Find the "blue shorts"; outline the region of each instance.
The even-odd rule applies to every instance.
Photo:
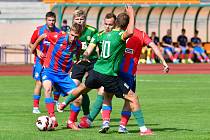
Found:
[[[187,50],[186,46],[182,46],[180,45],[181,50],[182,54],[186,54],[186,50]]]
[[[43,68],[43,66],[39,63],[38,63],[34,65],[33,70],[33,78],[37,81],[41,81],[41,76]]]
[[[164,49],[164,53],[167,53],[165,52],[170,51],[172,53],[174,53],[174,49],[170,47],[166,47],[165,45]]]
[[[43,68],[42,76],[42,80],[43,82],[47,80],[51,81],[54,86],[56,89],[57,90],[63,93],[62,97],[63,96],[65,96],[74,89],[76,88],[76,85],[69,75],[68,73],[56,72],[53,71],[47,68],[45,68],[44,70]]]
[[[120,72],[119,75],[120,78],[126,83],[127,83],[132,91],[135,92],[136,88],[136,76],[131,75],[124,72]]]
[[[202,47],[198,46],[195,46],[193,50],[194,53],[200,53],[201,54],[205,52],[205,51]]]

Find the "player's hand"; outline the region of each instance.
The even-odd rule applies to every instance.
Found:
[[[39,50],[35,51],[37,52],[37,56],[41,59],[45,59],[45,57],[46,57],[44,53],[43,53]]]
[[[126,11],[129,16],[129,17],[134,16],[134,11],[131,5],[127,5],[127,3],[125,9]]]
[[[75,63],[78,64],[82,62],[86,62],[90,63],[90,60],[86,58],[84,58],[80,60]]]
[[[169,67],[166,63],[164,64],[163,65],[163,72],[168,73],[169,71]]]

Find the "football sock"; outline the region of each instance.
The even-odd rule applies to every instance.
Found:
[[[154,59],[155,59],[155,55],[154,51],[152,51],[151,58]]]
[[[200,56],[198,56],[198,59],[201,63],[202,61],[202,57]]]
[[[177,53],[174,55],[174,59],[177,59],[179,55],[179,53]]]
[[[67,106],[71,101],[72,101],[77,98],[77,97],[72,94],[69,94],[65,100],[66,101],[64,101]]]
[[[193,52],[191,51],[188,56],[188,57],[190,60],[193,56]]]
[[[121,114],[121,118],[120,125],[126,126],[130,117],[131,117],[131,112],[129,111],[122,111]]]
[[[103,104],[102,109],[102,117],[103,121],[110,121],[110,116],[112,109],[112,107],[110,106],[104,106]]]
[[[175,57],[171,56],[169,58],[173,63],[174,58]]]
[[[33,95],[33,107],[37,107],[38,109],[39,105],[40,95]]]
[[[84,115],[88,115],[90,112],[89,105],[90,107],[90,101],[89,97],[87,93],[81,95],[84,97],[82,99],[82,107],[83,113]]]
[[[144,121],[143,114],[141,110],[140,110],[133,112],[133,114],[136,120],[139,127],[146,125],[144,123]]]
[[[185,54],[182,53],[181,55],[181,59],[185,59]]]
[[[49,116],[51,117],[55,116],[54,109],[54,102],[52,97],[48,98],[45,98],[46,107],[48,111]]]
[[[100,95],[97,95],[96,99],[93,105],[92,105],[90,114],[88,115],[88,119],[91,121],[93,121],[100,111],[102,107],[104,96]]]
[[[76,106],[73,104],[71,104],[70,107],[70,112],[69,119],[71,122],[75,122],[77,118],[78,114],[80,110],[80,106]]]
[[[58,101],[60,96],[60,93],[57,91],[53,91],[54,97],[54,101]]]

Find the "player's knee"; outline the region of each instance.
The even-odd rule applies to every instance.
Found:
[[[82,102],[82,98],[84,98],[80,95],[77,99],[75,99],[74,103],[79,104],[83,103]]]
[[[42,86],[42,85],[41,81],[36,81],[35,85],[37,89],[38,88],[41,88]]]

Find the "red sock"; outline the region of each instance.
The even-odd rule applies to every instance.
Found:
[[[151,59],[155,59],[155,54],[152,50]]]
[[[54,101],[58,101],[60,96],[61,95],[54,94]]]
[[[48,113],[50,117],[54,117],[55,116],[54,109],[54,103],[48,103],[47,102],[46,107],[48,111]]]
[[[102,113],[102,117],[103,121],[110,121],[110,118],[111,110],[103,110]]]
[[[185,54],[181,54],[181,59],[185,59]]]
[[[179,54],[180,53],[176,53],[174,56],[174,59],[177,59]]]
[[[33,107],[39,107],[39,99],[34,99],[33,102]]]
[[[172,62],[173,62],[174,59],[172,55],[171,57],[169,57]]]
[[[198,60],[201,62],[202,61],[202,57],[200,56],[198,56]]]
[[[191,59],[193,55],[194,54],[190,52],[188,56],[188,59]]]
[[[120,125],[126,126],[130,117],[125,115],[122,115],[121,118]]]
[[[76,122],[77,117],[79,113],[80,112],[75,112],[71,110],[70,111],[69,120],[72,122]]]

